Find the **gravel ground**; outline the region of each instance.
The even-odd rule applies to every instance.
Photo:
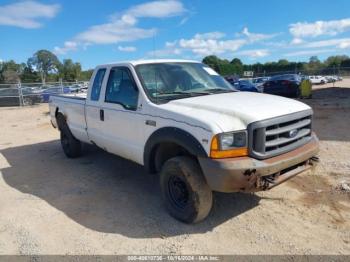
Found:
[[[292,180],[270,191],[253,194],[216,194],[213,210],[206,220],[196,225],[182,224],[169,216],[162,205],[157,176],[146,174],[140,166],[86,145],[84,156],[74,160],[65,158],[59,143],[59,134],[50,124],[47,105],[19,108],[0,108],[0,254],[278,254],[350,254],[350,193],[346,191],[346,185],[350,184],[350,88],[331,88],[329,84],[315,90],[312,100],[302,100],[313,106],[315,112],[314,127],[321,141],[320,164],[313,170],[298,176]]]

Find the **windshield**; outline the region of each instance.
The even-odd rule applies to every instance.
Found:
[[[223,92],[232,92],[236,90],[221,76],[220,76],[212,69],[204,64],[196,63],[189,63],[179,62],[177,63],[166,63],[144,64],[138,65],[135,67],[136,71],[147,94],[152,101],[156,103],[189,97],[193,96],[206,95]]]

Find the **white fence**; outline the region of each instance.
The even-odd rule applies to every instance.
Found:
[[[22,106],[31,105],[39,103],[48,102],[49,98],[51,94],[57,94],[79,92],[84,92],[87,86],[87,82],[49,82],[44,84],[40,83],[24,83],[4,84],[0,84],[0,106]]]

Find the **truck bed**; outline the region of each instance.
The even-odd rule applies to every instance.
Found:
[[[88,93],[72,93],[68,94],[60,94],[50,95],[53,97],[59,97],[68,98],[82,100],[86,100],[87,94]]]
[[[86,130],[85,111],[85,106],[87,93],[77,93],[75,94],[67,94],[51,95],[50,100],[51,100],[49,104],[50,112],[52,123],[57,128],[56,118],[55,116],[57,111],[63,114],[66,118],[67,123],[71,131],[76,138],[82,141],[89,142]]]

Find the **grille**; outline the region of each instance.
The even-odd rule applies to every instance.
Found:
[[[259,159],[263,159],[275,156],[292,150],[310,141],[311,137],[312,111],[310,110],[304,111],[284,116],[270,119],[253,123],[248,126],[249,138],[249,147],[250,155]]]

